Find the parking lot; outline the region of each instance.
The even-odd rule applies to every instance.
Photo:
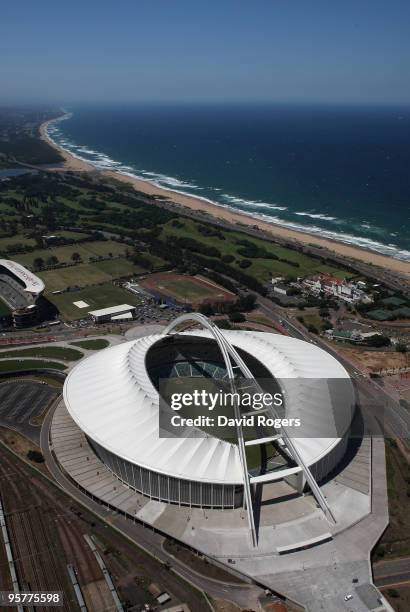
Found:
[[[35,442],[39,441],[40,428],[39,424],[33,424],[33,419],[40,417],[50,404],[59,395],[59,390],[42,383],[41,382],[16,380],[0,383],[0,426],[10,427],[18,431]]]

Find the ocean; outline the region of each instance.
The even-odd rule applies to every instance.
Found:
[[[58,145],[99,168],[111,169],[156,183],[161,186],[209,200],[261,219],[362,247],[410,262],[410,108],[346,107],[247,105],[118,104],[108,106],[86,105],[67,108],[68,117],[49,125],[49,135]]]

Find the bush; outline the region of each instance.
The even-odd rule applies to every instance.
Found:
[[[233,310],[244,312],[249,312],[254,310],[256,302],[256,295],[250,293],[245,296],[240,296],[236,302],[233,306]]]
[[[242,259],[239,264],[240,268],[244,269],[250,267],[252,262],[246,259]]]
[[[317,334],[318,334],[318,330],[316,326],[312,324],[309,324],[307,328],[307,329],[310,333]]]
[[[222,320],[218,320],[214,321],[218,328],[223,329],[232,329],[232,326],[228,319],[220,319]]]
[[[367,342],[368,346],[374,347],[377,348],[387,346],[389,346],[391,342],[389,337],[382,335],[374,335],[369,338]]]
[[[29,450],[26,455],[29,460],[38,463],[44,463],[44,458],[43,454],[39,451],[33,450]]]
[[[232,263],[235,259],[233,255],[229,254],[226,254],[222,256],[221,261],[225,263]]]
[[[236,323],[240,323],[245,321],[246,319],[246,318],[242,313],[238,312],[233,312],[229,314],[229,318],[231,322]]]

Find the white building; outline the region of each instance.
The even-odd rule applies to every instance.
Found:
[[[96,322],[105,322],[116,319],[114,318],[122,315],[131,314],[131,318],[135,314],[136,308],[134,305],[124,304],[119,305],[87,312],[92,318]]]
[[[227,373],[218,345],[208,329],[178,334],[155,334],[100,351],[77,364],[68,375],[64,388],[64,401],[70,415],[84,433],[98,457],[127,485],[151,498],[165,502],[193,506],[220,508],[234,508],[244,504],[244,476],[238,444],[201,431],[198,438],[159,437],[159,380],[163,378],[193,377],[211,377],[217,380],[226,378]],[[315,345],[292,338],[269,333],[236,331],[223,331],[223,337],[242,355],[255,377],[280,378],[282,386],[287,388],[286,417],[303,415],[305,437],[292,440],[301,459],[317,480],[323,479],[344,456],[348,434],[354,410],[354,393],[347,372],[335,358]],[[344,379],[349,392],[343,394],[336,409],[327,391],[320,390],[316,379]],[[252,482],[267,482],[283,478],[296,479],[303,474],[300,468],[292,467],[259,476],[255,472]],[[327,437],[318,436],[318,426],[327,423],[332,434]],[[334,414],[338,412],[338,430],[334,430]],[[302,485],[295,480],[296,489]],[[297,378],[297,391],[293,382]]]
[[[345,279],[339,279],[327,274],[320,274],[320,275],[304,279],[301,284],[317,295],[322,292],[326,295],[329,295],[350,303],[360,302],[365,303],[369,303],[373,301],[371,297],[359,286],[359,283],[350,282]]]

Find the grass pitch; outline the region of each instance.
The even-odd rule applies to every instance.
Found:
[[[160,273],[150,275],[141,283],[148,291],[151,289],[159,292],[165,296],[168,296],[182,303],[192,303],[199,304],[206,301],[213,302],[232,301],[235,296],[230,292],[214,283],[204,280],[199,277],[195,277],[172,273]]]
[[[25,359],[19,360],[8,360],[0,361],[0,372],[17,371],[35,369],[50,369],[63,370],[67,367],[63,364],[58,362],[37,360],[31,359]]]
[[[45,282],[46,288],[45,294],[53,301],[53,296],[49,296],[53,291],[64,290],[68,287],[85,287],[96,284],[108,282],[118,278],[142,273],[144,269],[136,266],[131,262],[123,258],[112,259],[93,263],[83,263],[65,268],[44,271],[36,274]]]
[[[139,304],[139,299],[131,293],[120,287],[115,286],[110,283],[106,283],[101,285],[86,288],[76,291],[72,291],[60,294],[47,296],[50,301],[58,308],[61,318],[68,320],[76,320],[88,317],[88,312],[94,310],[114,306],[125,303],[135,305]],[[72,302],[84,300],[90,306],[82,309],[75,306]]]
[[[65,361],[75,361],[81,359],[84,355],[79,351],[73,348],[60,347],[56,346],[39,346],[22,349],[6,350],[0,352],[0,359],[7,357],[18,359],[24,357],[38,357],[50,359],[57,359]]]

